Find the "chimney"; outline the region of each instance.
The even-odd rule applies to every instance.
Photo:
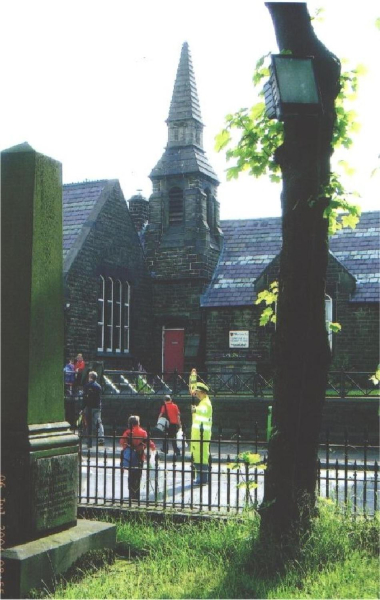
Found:
[[[131,197],[128,202],[129,206],[129,211],[132,219],[135,225],[136,230],[140,233],[148,221],[149,207],[149,201],[143,197],[139,189],[136,194]]]

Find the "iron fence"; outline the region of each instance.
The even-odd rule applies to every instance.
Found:
[[[138,395],[159,395],[172,394],[179,396],[189,394],[189,388],[188,375],[178,372],[162,373],[151,373],[135,371],[105,370],[103,376],[104,389],[105,393],[133,396]],[[210,373],[202,372],[198,373],[198,380],[207,383],[211,395],[253,395],[258,397],[271,396],[273,392],[273,380],[255,372],[214,372]]]
[[[179,396],[189,394],[188,375],[183,373],[174,372],[170,373],[150,373],[138,371],[105,370],[103,374],[103,387],[105,393],[131,396],[140,395],[159,395],[172,394]],[[198,372],[198,379],[208,384],[211,396],[245,395],[264,398],[273,396],[273,377],[256,372],[235,371],[229,372]],[[374,374],[370,372],[346,371],[329,371],[328,378],[328,385],[326,391],[326,396],[339,398],[354,397],[374,397],[379,396],[379,388],[373,384],[370,377]]]
[[[259,506],[263,499],[267,443],[259,440],[256,428],[254,439],[243,439],[238,430],[232,439],[224,439],[222,430],[211,442],[211,450],[207,467],[208,483],[199,487],[194,483],[195,467],[190,449],[191,441],[185,438],[178,444],[182,453],[179,457],[149,450],[149,441],[153,440],[156,446],[172,441],[166,436],[147,436],[147,456],[141,471],[141,481],[138,498],[132,499],[128,489],[128,479],[135,467],[121,468],[121,448],[119,441],[120,434],[114,429],[112,435],[105,437],[105,447],[99,445],[97,435],[93,439],[93,449],[86,449],[86,439],[80,434],[78,501],[81,505],[111,507],[140,507],[204,512],[237,513]],[[325,443],[320,446],[318,462],[317,493],[319,497],[326,498],[342,507],[347,507],[355,514],[373,515],[378,509],[378,447],[370,446],[365,438],[361,445],[351,446],[346,434],[344,445],[330,444],[327,435]],[[260,455],[263,461],[252,469],[243,457],[246,452]]]

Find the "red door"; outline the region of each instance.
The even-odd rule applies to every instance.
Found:
[[[179,373],[183,373],[184,363],[184,329],[163,329],[163,372],[174,372],[175,368]]]

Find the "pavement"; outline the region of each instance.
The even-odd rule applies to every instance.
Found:
[[[238,453],[247,451],[260,454],[264,458],[267,454],[267,445],[259,442],[256,449],[255,443],[251,442],[241,441],[238,449],[236,440],[222,440],[219,445],[218,441],[211,441],[211,455],[214,462],[218,462],[219,459],[221,463],[233,462],[236,458]],[[320,446],[318,454],[322,467],[326,467],[328,459],[329,468],[333,468],[337,460],[341,465],[345,460],[345,456],[346,452],[344,446],[340,446],[330,445],[328,457],[324,446]],[[357,466],[363,466],[365,460],[363,446],[357,446],[349,445],[347,449],[347,462],[350,467],[353,467],[356,461]],[[373,467],[375,461],[379,461],[379,447],[368,446],[366,452],[366,460],[367,464]],[[113,455],[114,448],[113,441],[113,437],[109,437],[105,436],[105,442],[104,446],[99,446],[99,455],[102,456],[105,449],[108,457]],[[174,456],[171,446],[171,441],[169,445],[170,450],[166,456],[167,463],[172,463]],[[115,455],[119,458],[120,452],[119,437],[115,438]],[[185,450],[185,460],[190,462],[191,456],[189,444]],[[82,446],[82,459],[86,458],[87,454],[87,446],[85,442]],[[164,453],[159,450],[159,459],[160,463],[164,463],[165,457]],[[95,442],[93,446],[90,450],[90,456],[96,456]],[[161,441],[155,444],[159,449],[161,445]],[[183,460],[181,457],[177,457],[177,463]]]

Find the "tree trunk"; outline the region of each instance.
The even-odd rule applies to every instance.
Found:
[[[281,167],[283,180],[282,201],[282,224],[283,244],[280,258],[279,291],[277,310],[277,324],[273,351],[274,373],[274,397],[273,418],[274,432],[269,445],[264,500],[261,510],[263,535],[273,534],[278,541],[303,530],[308,526],[315,507],[318,444],[330,356],[325,320],[325,285],[328,255],[328,220],[322,216],[328,201],[319,198],[322,187],[329,182],[332,133],[335,118],[334,101],[339,91],[340,62],[316,38],[305,3],[269,3],[267,5],[272,18],[280,51],[291,50],[294,55],[315,57],[316,72],[322,98],[324,113],[319,117],[287,117],[284,122],[284,144],[277,150],[276,159]]]

